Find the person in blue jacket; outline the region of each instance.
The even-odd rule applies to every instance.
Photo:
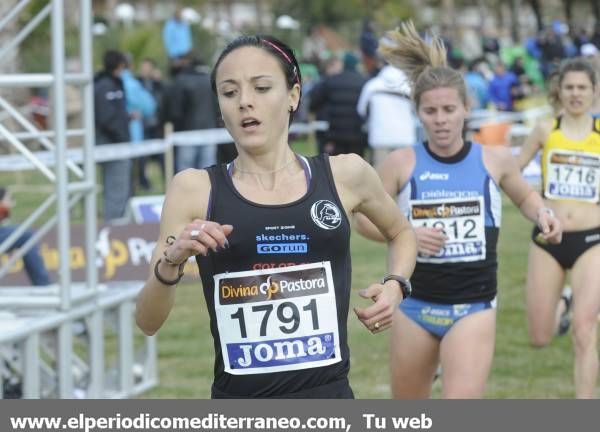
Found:
[[[162,31],[163,43],[168,56],[170,60],[175,60],[180,58],[190,52],[193,47],[192,35],[190,25],[182,18],[182,9],[178,8],[174,16],[166,21]]]

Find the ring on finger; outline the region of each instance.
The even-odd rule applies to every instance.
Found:
[[[377,330],[380,328],[380,322],[376,322],[374,325],[374,329]]]
[[[190,235],[190,239],[195,240],[197,240],[201,232],[202,231],[203,231],[206,225],[206,223],[203,223],[198,230],[191,230]]]

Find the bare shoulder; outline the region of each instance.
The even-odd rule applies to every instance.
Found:
[[[501,145],[482,145],[483,154],[485,158],[491,162],[497,163],[501,163],[506,162],[513,159],[513,155],[510,147]]]
[[[483,145],[482,152],[484,164],[488,171],[496,182],[499,182],[509,173],[519,172],[518,164],[517,161],[513,155],[510,147],[495,145]]]
[[[183,189],[187,191],[192,191],[205,188],[205,187],[210,185],[209,173],[205,170],[189,168],[178,173],[174,176],[169,188],[173,187],[179,189]]]
[[[414,165],[416,158],[415,152],[412,146],[404,147],[395,150],[388,155],[387,156],[382,164],[382,167],[392,166],[398,169],[401,169],[408,166]]]
[[[541,141],[545,140],[548,136],[552,130],[554,126],[554,119],[550,118],[548,119],[543,119],[538,121],[534,127],[532,131],[532,135],[536,137]]]
[[[209,176],[207,170],[191,169],[187,169],[174,176],[167,189],[166,204],[174,207],[188,217],[195,218],[199,217],[204,218],[206,214],[211,186]]]
[[[330,164],[333,176],[336,182],[349,186],[360,183],[361,179],[366,171],[372,168],[363,158],[356,154],[351,153],[349,154],[342,154],[329,157]]]

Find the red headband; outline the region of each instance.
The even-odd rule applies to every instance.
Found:
[[[287,60],[289,64],[293,65],[293,70],[296,77],[297,82],[299,83],[299,79],[296,66],[293,63],[291,59],[282,49],[272,42],[268,40],[264,39],[263,40],[263,41],[275,49]]]

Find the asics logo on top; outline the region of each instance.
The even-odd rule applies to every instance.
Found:
[[[428,171],[424,171],[419,177],[420,181],[432,180],[445,181],[449,180],[449,174],[447,173],[435,173]]]

